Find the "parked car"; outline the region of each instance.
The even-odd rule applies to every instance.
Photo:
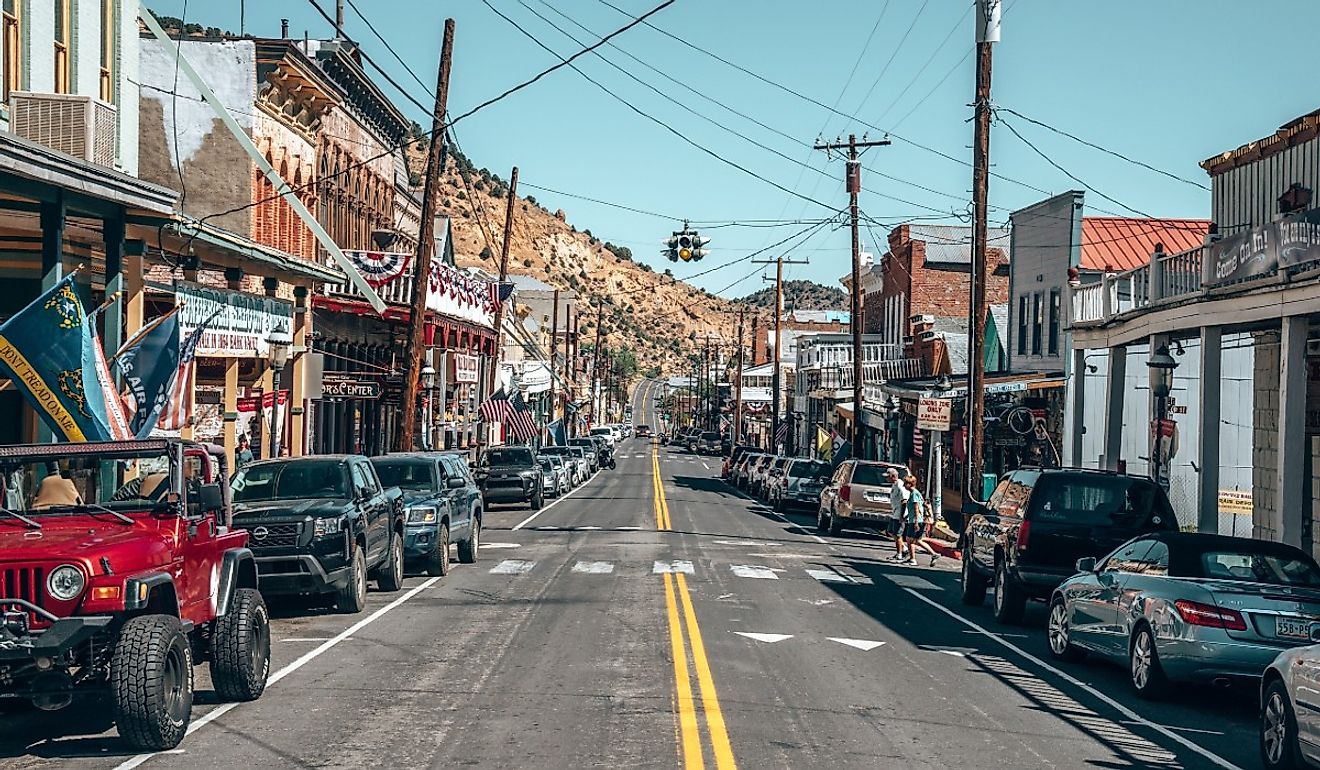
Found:
[[[1259,743],[1262,765],[1268,770],[1297,770],[1320,767],[1320,714],[1314,706],[1315,693],[1320,692],[1320,643],[1308,646],[1292,648],[1279,654],[1263,673],[1260,691],[1260,730]]]
[[[1052,596],[1048,618],[1048,638],[1051,655],[1061,659],[1077,659],[1087,652],[1125,662],[1134,691],[1145,698],[1161,695],[1171,681],[1227,682],[1235,679],[1259,677],[1283,649],[1311,644],[1313,636],[1320,637],[1320,566],[1301,549],[1281,543],[1211,534],[1163,531],[1136,537],[1097,562],[1093,556],[1076,561],[1077,574],[1062,583]]]
[[[548,446],[541,449],[539,454],[544,455],[559,457],[564,464],[570,488],[575,487],[584,482],[589,475],[589,467],[586,460],[585,452],[579,446]]]
[[[793,458],[779,455],[762,471],[759,482],[758,497],[765,502],[770,502],[770,497],[773,487],[777,484],[783,483],[783,478],[792,462]]]
[[[405,517],[401,491],[397,486],[383,487],[371,462],[363,455],[318,455],[257,461],[240,469],[231,482],[235,511],[235,525],[250,532],[249,544],[255,554],[263,593],[270,595],[303,596],[333,595],[341,612],[358,613],[365,607],[368,579],[374,579],[382,591],[400,591],[404,574]]]
[[[746,453],[755,451],[756,447],[749,445],[738,445],[733,447],[728,457],[726,457],[722,465],[721,477],[726,480],[732,480],[732,473],[734,468]]]
[[[449,543],[457,541],[459,561],[472,564],[477,560],[482,512],[481,492],[461,456],[451,453],[397,453],[371,459],[382,484],[399,487],[402,492],[405,515],[404,566],[421,566],[428,575],[441,576],[449,573]]]
[[[615,429],[609,426],[602,425],[591,428],[590,436],[598,436],[605,440],[612,449],[619,439]]]
[[[697,440],[696,453],[704,455],[716,455],[720,454],[722,443],[721,435],[717,432],[713,431],[706,431],[699,434]]]
[[[563,469],[562,460],[550,455],[538,455],[537,461],[542,470],[544,487],[548,496],[558,497],[568,491],[566,476]]]
[[[890,497],[892,491],[886,475],[891,468],[905,475],[908,468],[898,464],[884,462],[850,459],[840,463],[822,491],[818,513],[818,529],[836,536],[845,528],[883,531],[892,529],[897,516],[892,509]]]
[[[652,438],[652,430],[650,426],[642,424],[644,425],[638,425],[635,432],[638,438]]]
[[[793,458],[784,473],[772,478],[768,498],[774,510],[782,512],[792,509],[808,509],[814,512],[819,510],[822,493],[830,472],[830,464],[822,461],[800,458]]]
[[[572,490],[575,485],[573,478],[573,469],[571,464],[565,457],[554,453],[546,454],[542,451],[542,456],[548,457],[555,469],[559,478],[559,494],[564,494]]]
[[[735,483],[740,490],[750,493],[753,474],[757,466],[767,458],[773,456],[763,452],[749,452],[744,457],[740,465],[735,468]]]
[[[962,602],[979,606],[992,582],[995,587],[994,616],[1003,623],[1019,622],[1028,599],[1048,599],[1061,583],[1076,572],[1077,559],[1102,556],[1136,535],[1159,531],[1176,531],[1179,526],[1164,490],[1148,478],[1103,471],[1078,469],[1024,470],[1004,475],[986,504],[970,517],[960,538],[962,553]]]
[[[778,455],[768,454],[758,459],[760,460],[753,466],[749,475],[749,493],[758,499],[762,497],[769,472],[782,457]]]
[[[542,472],[535,451],[528,447],[520,446],[504,446],[489,449],[484,452],[476,470],[475,477],[482,491],[484,504],[488,507],[491,503],[525,503],[534,512],[542,507],[547,493]]]
[[[568,440],[569,446],[576,446],[582,448],[586,456],[591,475],[595,473],[600,469],[602,456],[601,453],[600,442],[587,437],[575,437]]]
[[[5,524],[0,530],[0,703],[17,703],[20,698],[44,711],[57,711],[82,698],[105,697],[121,738],[135,750],[160,751],[176,748],[188,730],[193,709],[194,665],[209,664],[212,687],[219,701],[252,701],[263,695],[271,665],[268,616],[246,530],[233,528],[225,455],[212,446],[171,439],[51,444],[0,447],[0,476],[5,483]],[[188,586],[202,586],[201,601],[186,601]]]
[[[683,446],[689,453],[697,454],[701,441],[701,436],[703,431],[698,428],[692,428],[685,436]]]

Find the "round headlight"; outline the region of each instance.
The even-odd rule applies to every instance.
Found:
[[[85,579],[83,571],[72,565],[64,565],[52,570],[47,579],[47,587],[50,594],[53,598],[63,601],[68,601],[80,596],[85,586]]]

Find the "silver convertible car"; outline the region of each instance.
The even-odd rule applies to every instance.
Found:
[[[1143,697],[1157,697],[1171,679],[1226,683],[1235,678],[1258,678],[1281,651],[1320,640],[1320,566],[1305,552],[1285,544],[1208,534],[1161,532],[1135,537],[1098,562],[1093,557],[1077,560],[1078,574],[1064,582],[1052,596],[1048,617],[1049,651],[1059,659],[1078,659],[1088,652],[1127,662],[1133,689]]]

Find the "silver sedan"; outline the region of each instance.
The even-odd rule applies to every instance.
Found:
[[[1143,697],[1158,697],[1170,680],[1195,680],[1220,683],[1260,676],[1281,651],[1320,640],[1320,566],[1305,552],[1285,544],[1208,534],[1165,532],[1136,537],[1100,561],[1088,557],[1077,562],[1079,574],[1065,581],[1052,596],[1048,617],[1048,638],[1051,654],[1063,660],[1077,659],[1089,653],[1126,662],[1133,690]]]

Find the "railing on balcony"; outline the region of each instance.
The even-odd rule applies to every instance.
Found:
[[[1071,292],[1071,315],[1073,326],[1100,325],[1125,314],[1146,310],[1154,305],[1198,294],[1203,288],[1206,247],[1202,246],[1187,251],[1171,254],[1158,251],[1153,254],[1149,263],[1121,273],[1104,275],[1100,282],[1073,288]]]
[[[923,360],[912,358],[889,360],[863,363],[862,371],[863,385],[884,383],[891,380],[910,379],[927,375]],[[803,373],[806,392],[820,390],[845,390],[853,387],[854,378],[852,364],[844,363],[824,368],[810,370]]]

